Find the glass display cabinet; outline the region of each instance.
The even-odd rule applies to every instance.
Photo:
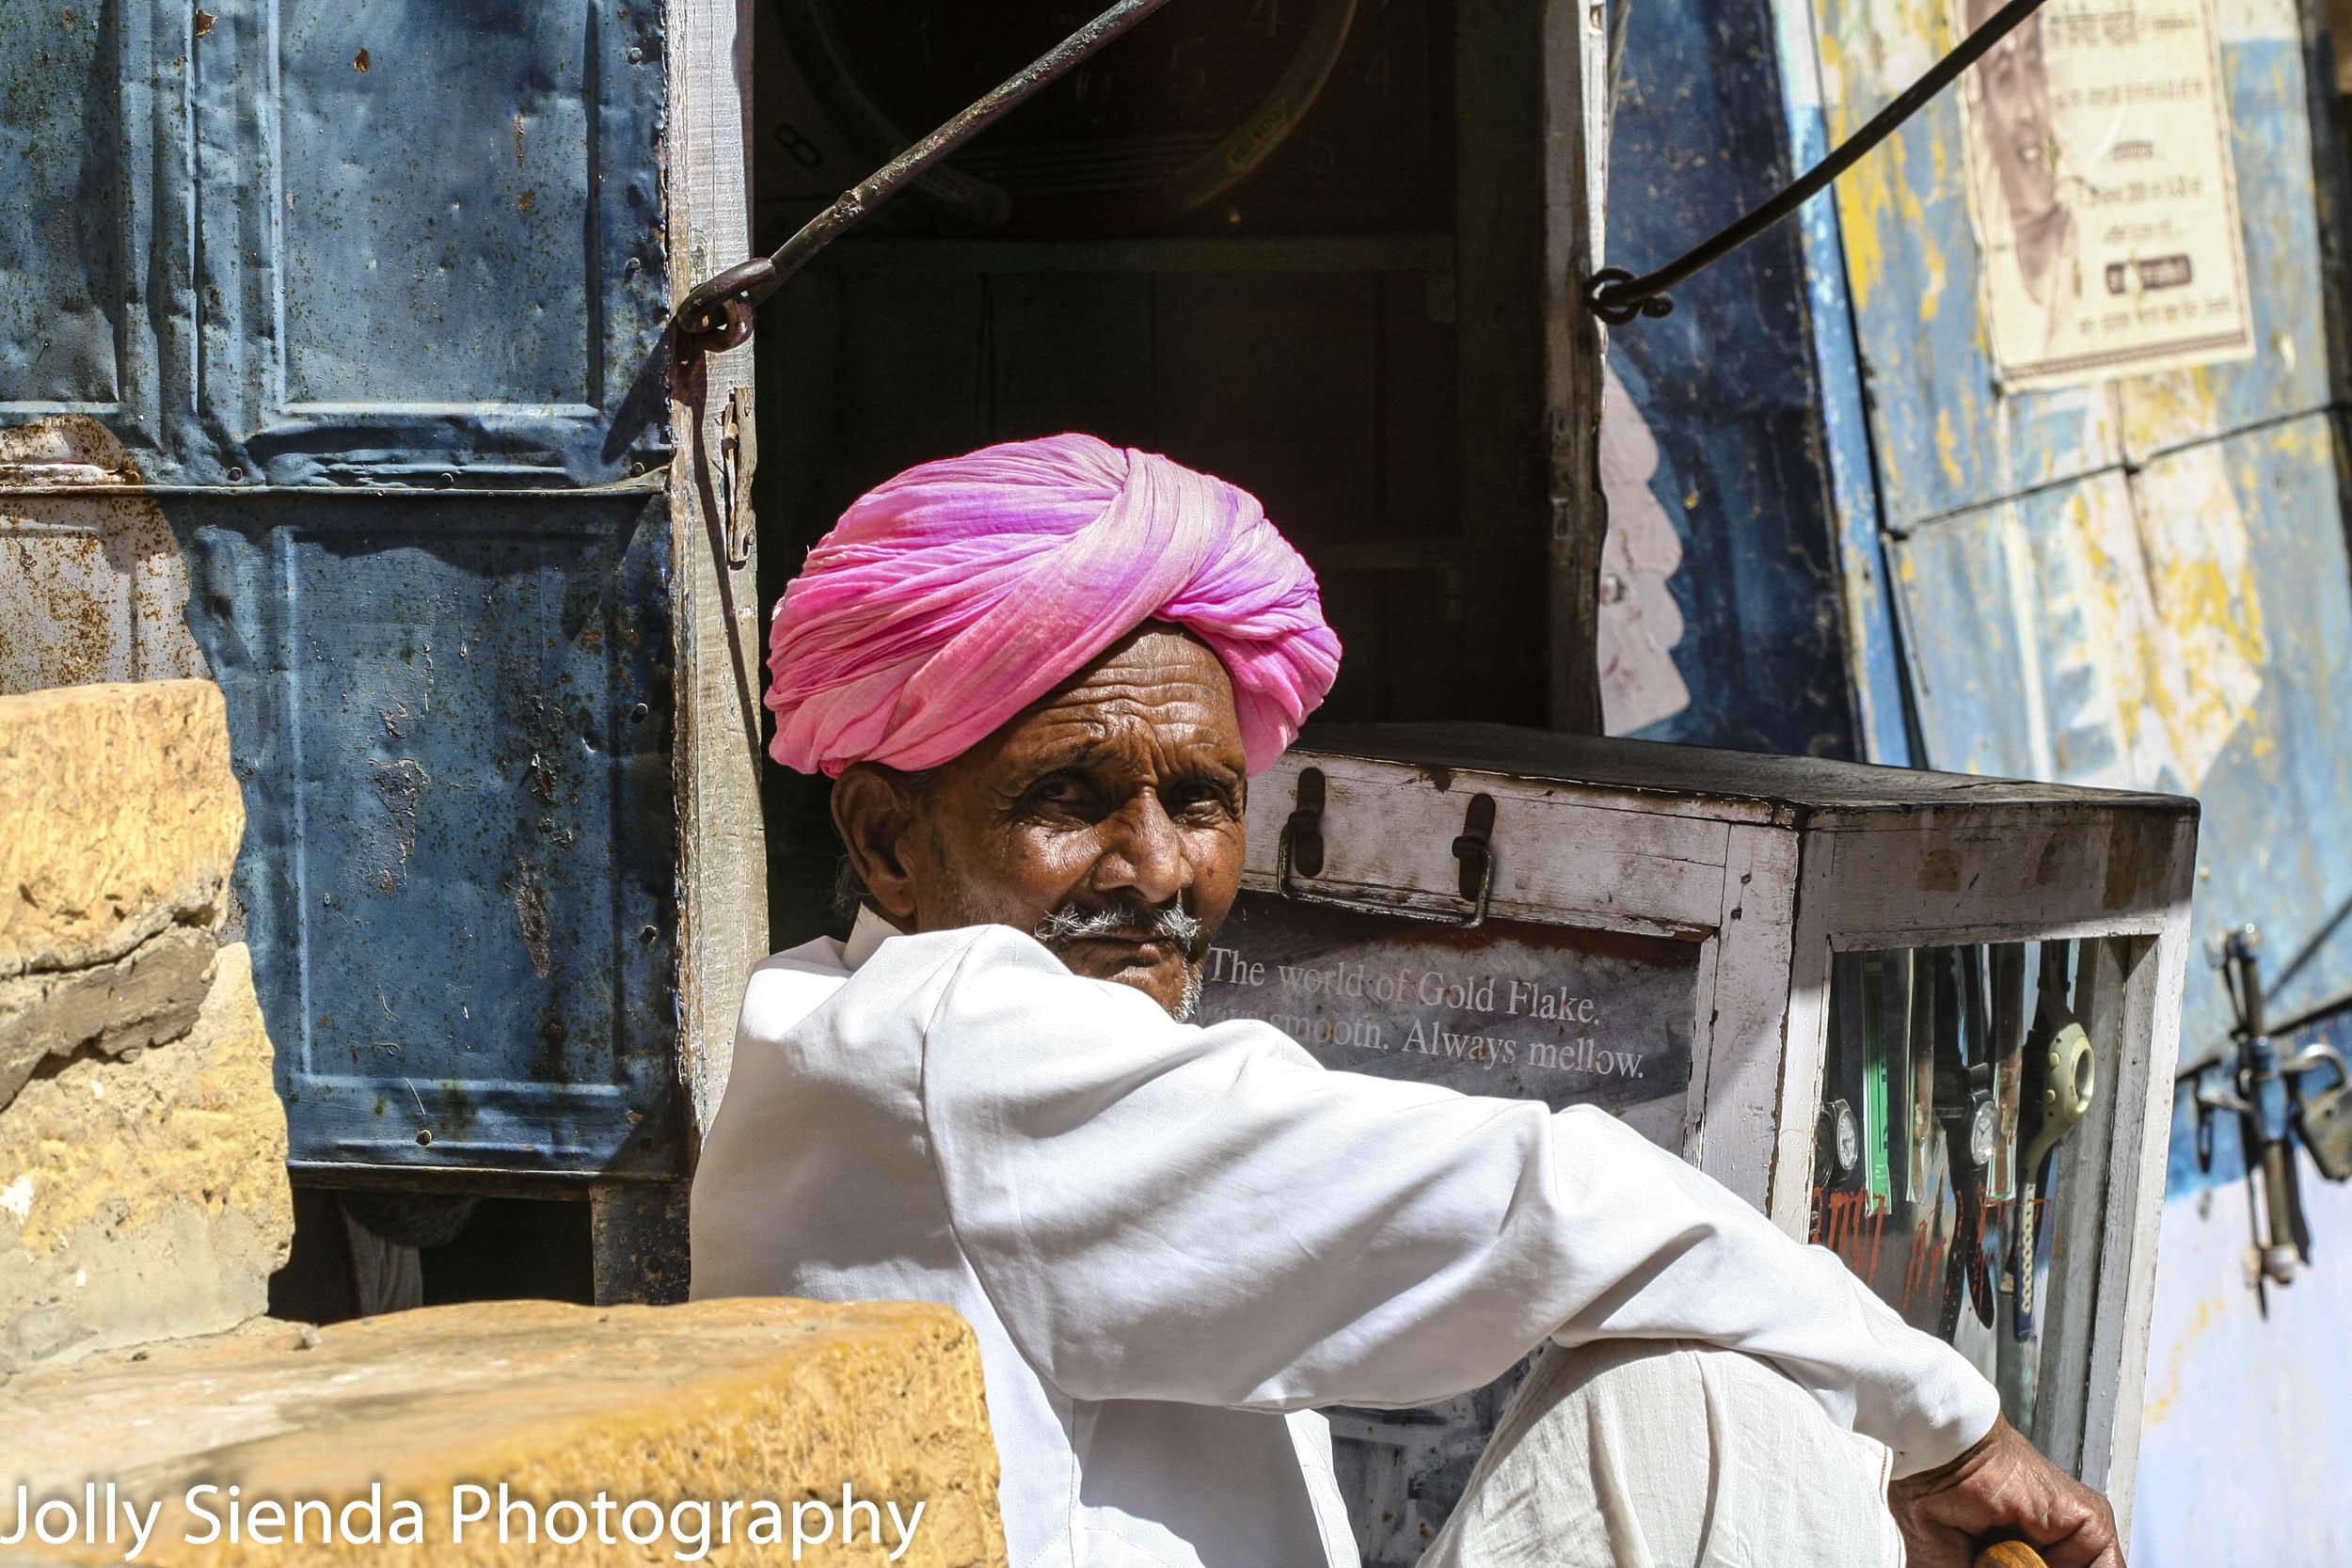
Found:
[[[1756,1203],[1790,1233],[1830,1247],[1910,1322],[1954,1343],[1998,1384],[2009,1416],[2056,1459],[2129,1507],[2194,861],[2197,804],[2183,799],[1463,724],[1315,727],[1253,786],[1246,889],[1205,963],[1202,1018],[1261,1017],[1286,1030],[1328,1066],[1548,1101],[1599,1104]],[[1456,1497],[1517,1374],[1438,1408],[1330,1413],[1367,1564],[1413,1562]]]

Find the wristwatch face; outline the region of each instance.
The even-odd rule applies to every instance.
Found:
[[[1980,1168],[1989,1164],[1994,1154],[1998,1134],[1998,1109],[1990,1098],[1981,1098],[1976,1101],[1969,1121],[1967,1157],[1972,1164]]]
[[[1837,1176],[1850,1175],[1859,1165],[1861,1155],[1861,1136],[1858,1122],[1849,1103],[1842,1099],[1832,1101],[1823,1110],[1830,1122],[1832,1150]]]

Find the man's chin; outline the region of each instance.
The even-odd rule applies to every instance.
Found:
[[[1198,1000],[1198,986],[1191,978],[1197,971],[1181,960],[1144,961],[1132,958],[1108,959],[1074,949],[1056,953],[1074,974],[1109,981],[1142,991],[1181,1022],[1187,1020],[1191,1003]]]

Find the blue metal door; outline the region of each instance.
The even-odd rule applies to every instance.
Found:
[[[110,459],[30,481],[0,466],[0,514],[22,514],[25,571],[90,508],[144,508],[169,525],[158,554],[208,673],[226,689],[250,822],[236,883],[300,1163],[649,1176],[675,1171],[675,917],[666,425],[659,336],[666,306],[659,156],[665,78],[658,6],[485,6],[452,0],[40,0],[0,12],[0,426],[103,440]],[[127,673],[101,657],[83,679]]]

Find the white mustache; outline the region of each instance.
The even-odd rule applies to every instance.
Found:
[[[1204,923],[1174,903],[1152,910],[1106,910],[1089,911],[1066,905],[1050,912],[1032,932],[1040,943],[1053,947],[1092,938],[1138,932],[1173,942],[1189,957],[1204,932]]]

